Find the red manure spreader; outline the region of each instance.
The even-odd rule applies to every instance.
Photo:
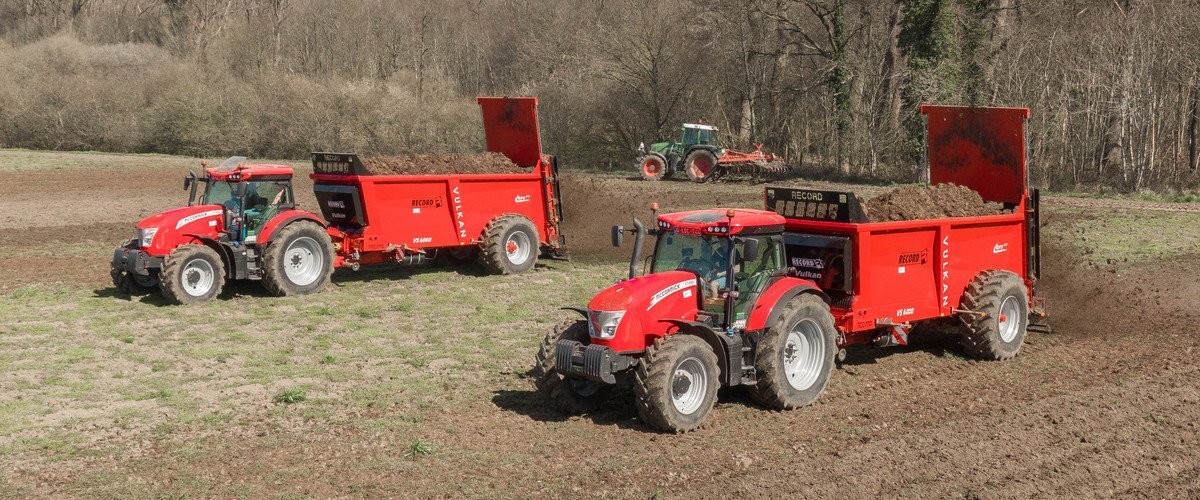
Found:
[[[854,193],[780,187],[765,187],[765,209],[711,209],[659,215],[652,229],[635,219],[633,231],[614,226],[612,243],[619,246],[628,231],[636,237],[629,278],[597,294],[584,308],[575,309],[584,317],[555,326],[541,344],[535,369],[539,388],[552,403],[570,413],[594,409],[618,383],[631,383],[641,420],[660,430],[682,432],[698,428],[712,409],[719,386],[745,386],[754,400],[773,409],[792,409],[813,403],[827,387],[834,365],[844,358],[847,347],[858,344],[886,346],[905,345],[912,328],[925,325],[956,329],[964,352],[979,359],[1002,360],[1018,355],[1030,324],[1044,317],[1043,300],[1034,294],[1039,274],[1038,192],[1027,188],[1024,135],[1028,109],[922,106],[928,121],[929,173],[932,184],[952,183],[974,189],[986,200],[1006,207],[996,215],[869,223]],[[642,239],[648,234],[656,237],[648,275],[638,275]]]
[[[535,98],[479,98],[488,150],[505,156],[528,173],[405,175],[371,175],[355,154],[313,153],[312,181],[322,215],[298,209],[293,195],[290,166],[247,163],[245,158],[234,157],[198,178],[193,174],[184,180],[189,194],[188,206],[149,216],[137,224],[137,237],[115,250],[111,268],[114,283],[120,290],[135,291],[158,288],[169,301],[182,304],[208,301],[219,294],[228,279],[260,280],[270,292],[279,296],[316,292],[328,283],[334,267],[390,262],[416,264],[439,254],[458,259],[476,257],[489,271],[499,274],[519,273],[533,267],[539,255],[562,256],[564,239],[559,230],[562,215],[556,158],[541,153]]]

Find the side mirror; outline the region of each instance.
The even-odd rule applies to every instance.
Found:
[[[613,247],[621,247],[623,243],[624,235],[625,230],[624,230],[623,226],[618,225],[614,225],[611,229],[611,242]]]
[[[190,174],[184,177],[183,188],[185,191],[189,190],[195,178],[194,174]]]
[[[239,182],[236,186],[235,191],[237,196],[240,198],[245,196],[247,192],[248,188],[248,184],[244,182]]]
[[[758,260],[760,247],[759,249],[760,240],[753,238],[749,238],[744,240],[743,241],[743,261],[753,261]]]

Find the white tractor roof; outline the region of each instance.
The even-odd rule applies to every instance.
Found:
[[[707,125],[684,123],[683,126],[685,128],[690,128],[715,131],[718,130],[716,127]]]

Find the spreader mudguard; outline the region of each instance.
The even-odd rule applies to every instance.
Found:
[[[984,200],[1015,205],[1020,203],[1026,193],[1027,180],[1024,126],[1030,112],[1028,108],[1006,108],[921,105],[920,112],[927,116],[929,174],[930,184],[952,183],[970,188],[979,193]]]

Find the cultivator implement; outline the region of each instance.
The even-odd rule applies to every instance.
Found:
[[[784,158],[770,153],[764,153],[760,143],[753,152],[744,152],[731,149],[725,149],[717,159],[715,166],[706,171],[701,171],[689,176],[700,182],[706,182],[718,180],[735,175],[744,174],[755,180],[763,178],[775,178],[789,174],[794,170],[790,165],[786,164]]]

